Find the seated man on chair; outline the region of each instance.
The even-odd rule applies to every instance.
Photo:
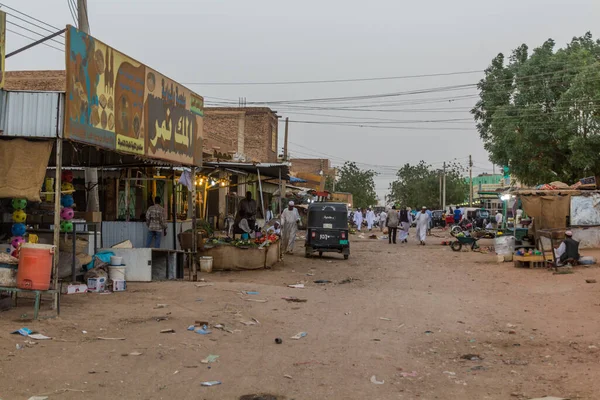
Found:
[[[557,261],[557,266],[563,266],[568,264],[573,265],[577,265],[580,257],[579,250],[579,242],[572,238],[573,234],[572,231],[565,231],[565,238],[557,249],[555,249],[555,253]]]

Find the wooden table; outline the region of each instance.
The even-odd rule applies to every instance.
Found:
[[[513,256],[514,267],[523,267],[525,266],[529,268],[545,267],[547,261],[551,262],[553,261],[552,254],[547,253],[543,255],[530,255],[526,256],[514,255]]]

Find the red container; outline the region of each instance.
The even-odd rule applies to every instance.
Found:
[[[49,245],[25,243],[21,246],[19,260],[19,264],[17,274],[17,287],[21,289],[36,290],[48,290],[50,286],[51,273],[52,269],[53,257],[55,246]]]

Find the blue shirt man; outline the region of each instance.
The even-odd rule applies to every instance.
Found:
[[[457,207],[454,211],[454,219],[455,223],[459,223],[461,219],[461,214],[462,214],[460,209],[458,208]]]

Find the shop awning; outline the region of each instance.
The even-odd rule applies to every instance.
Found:
[[[286,181],[290,179],[289,174],[289,165],[286,163],[252,163],[230,162],[205,162],[202,167],[205,167],[223,169],[232,169],[252,174],[255,174],[260,171],[261,176],[272,178],[279,178],[281,171],[281,178]]]

